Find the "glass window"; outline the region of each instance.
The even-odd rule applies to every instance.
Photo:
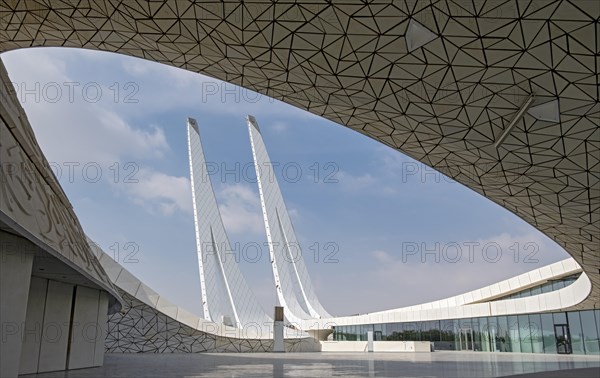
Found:
[[[560,281],[553,281],[553,291],[558,290],[564,287],[564,281],[558,280]]]
[[[600,336],[600,310],[596,309],[598,310],[594,310],[595,314],[595,318],[597,331]]]
[[[533,353],[544,353],[542,334],[542,327],[541,318],[540,314],[529,314],[529,326],[531,338],[532,350]]]
[[[490,332],[489,328],[488,319],[486,318],[480,318],[479,321],[479,330],[481,341],[481,350],[484,351],[489,352],[490,350]]]
[[[416,322],[414,323],[415,329],[415,336],[414,341],[419,341],[424,340],[421,336],[421,328],[423,324],[420,322]]]
[[[393,340],[401,340],[402,336],[402,330],[403,326],[402,323],[395,323],[394,331]]]
[[[411,341],[420,341],[419,334],[417,326],[417,323],[413,322],[408,322],[410,323],[404,323],[402,336],[402,340]]]
[[[421,330],[420,331],[420,336],[422,341],[429,341],[430,334],[429,333],[429,323],[431,322],[425,321],[423,322],[418,322],[417,325],[417,329]]]
[[[457,334],[455,320],[441,320],[440,323],[440,334],[441,342],[436,344],[436,349],[449,350],[456,350],[456,332]]]
[[[556,343],[556,339],[554,331],[554,322],[552,314],[545,313],[547,314],[541,314],[542,330],[542,335],[544,347],[544,353],[549,353],[556,354],[557,352]]]
[[[482,342],[481,337],[481,333],[479,327],[479,319],[477,318],[472,318],[471,321],[471,326],[473,337],[473,349],[476,351],[481,351],[482,345],[481,347]]]
[[[456,320],[452,320],[452,328],[451,328],[454,340],[454,348],[455,350],[459,350],[459,346],[458,345],[460,328],[459,321],[455,319]]]
[[[519,330],[521,345],[521,352],[525,353],[529,353],[533,352],[531,340],[530,327],[528,315],[519,315],[518,318],[519,326]]]
[[[430,331],[431,335],[431,341],[441,341],[441,326],[440,321],[432,321],[430,327],[431,327]]]
[[[362,341],[366,341],[368,340],[367,335],[368,331],[372,331],[372,326],[364,325],[363,325],[361,329],[361,339]]]
[[[438,321],[428,321],[424,322],[421,322],[421,337],[422,341],[439,341]]]
[[[586,354],[591,355],[596,355],[600,354],[600,350],[599,337],[596,327],[595,319],[593,310],[589,310],[585,311],[581,311],[580,315],[584,338],[584,345]]]
[[[536,287],[531,289],[531,296],[538,295],[542,293],[542,290],[540,286]]]
[[[547,284],[549,283],[545,284],[541,287],[542,294],[543,293],[551,292],[552,290],[552,284]]]
[[[388,328],[388,335],[387,339],[391,341],[399,340],[398,329],[398,323],[390,323],[387,328]]]
[[[459,319],[457,320],[458,324],[458,328],[461,329],[471,328],[471,319],[469,318],[462,318],[464,319]]]
[[[570,333],[571,337],[572,349],[573,354],[585,354],[583,331],[581,325],[580,317],[579,312],[575,311],[576,312],[568,312],[568,321]]]
[[[599,336],[600,338],[600,310],[594,310],[596,324],[596,328]]]
[[[496,318],[498,327],[497,332],[497,347],[499,351],[504,352],[508,352],[512,351],[511,346],[509,330],[508,323],[508,318],[505,316],[500,316]]]
[[[521,352],[521,345],[519,335],[519,324],[517,316],[508,316],[508,331],[510,347],[510,352]]]
[[[498,342],[499,340],[498,330],[497,317],[487,317],[487,330],[488,334],[490,351],[495,352],[500,351]]]
[[[554,324],[567,324],[567,322],[566,313],[562,312],[558,312],[560,313],[553,313]]]
[[[373,327],[373,340],[375,341],[379,341],[383,340],[382,337],[383,334],[382,329],[382,324],[375,324],[371,327]]]

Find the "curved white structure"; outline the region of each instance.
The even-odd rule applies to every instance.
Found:
[[[586,0],[550,1],[434,1],[334,2],[253,0],[221,3],[190,1],[65,2],[0,0],[0,52],[37,46],[71,46],[125,54],[205,74],[269,96],[328,119],[370,137],[440,171],[514,213],[561,245],[582,267],[593,284],[592,295],[577,308],[600,308],[600,239],[598,155],[598,106],[597,21],[600,17],[597,1]]]
[[[549,281],[556,280],[582,272],[581,268],[574,259],[569,258],[559,262],[551,264],[488,286],[459,295],[421,304],[355,316],[333,317],[326,319],[314,319],[303,322],[304,329],[326,329],[334,326],[396,322],[408,322],[504,315],[513,315],[564,310],[580,303],[587,298],[591,290],[591,282],[585,273],[581,274],[575,282],[565,288],[524,298],[502,299],[510,294],[541,285]]]
[[[123,310],[108,317],[108,336],[105,344],[107,352],[116,353],[174,353],[225,352],[270,352],[273,348],[273,323],[270,328],[248,325],[244,328],[227,326],[219,322],[214,322],[198,316],[173,303],[141,281],[107,254],[89,239],[89,242],[103,268],[122,296],[124,305]],[[285,328],[285,350],[289,352],[316,351],[321,347],[314,339],[302,331]]]
[[[286,310],[285,315],[288,321],[300,325],[303,319],[320,318],[330,317],[319,301],[315,292],[309,275],[304,263],[302,251],[291,222],[272,164],[270,160],[256,120],[252,115],[247,116],[247,122],[255,168],[272,267],[279,302]]]
[[[327,2],[320,6],[311,1],[255,1],[215,4],[194,1],[66,2],[0,0],[0,52],[36,46],[67,46],[123,53],[209,75],[276,98],[360,132],[435,168],[519,216],[562,246],[585,271],[570,287],[528,298],[493,301],[493,286],[478,299],[453,299],[344,320],[375,326],[387,319],[439,319],[452,316],[520,316],[549,318],[562,330],[586,328],[591,337],[582,351],[596,353],[600,328],[600,234],[598,157],[599,150],[597,37],[600,8],[597,2],[586,0],[523,2],[519,0],[451,2]],[[29,311],[55,302],[74,304],[74,312],[60,312],[63,324],[86,314],[100,322],[104,309],[119,310],[121,298],[86,244],[80,224],[45,159],[2,68],[0,98],[0,156],[3,170],[0,197],[0,238],[40,249],[46,265],[20,250],[4,254],[0,260],[1,317],[4,324],[36,324],[38,311]],[[236,283],[237,271],[214,256],[205,278],[206,317],[231,317],[238,327],[244,316],[255,312],[243,285]],[[302,263],[278,264],[290,252],[272,247],[281,302],[288,307],[289,320],[328,316],[316,297]],[[0,376],[38,371],[41,349],[26,343],[16,331],[0,349]],[[295,240],[285,209],[269,198],[270,189],[263,183],[263,205],[271,239],[288,245]],[[52,361],[66,361],[54,370],[100,365],[102,353],[81,347],[75,337],[68,363],[66,348]],[[203,238],[218,246],[225,238],[214,221]],[[25,167],[20,174],[10,174],[4,167]],[[61,286],[65,292],[44,290],[43,286]],[[261,133],[250,130],[257,145]],[[302,19],[289,19],[288,14],[303,14]],[[555,308],[564,311],[559,315],[547,313]],[[69,282],[50,283],[58,276]],[[72,285],[70,296],[62,284]],[[210,282],[220,282],[211,290]],[[83,310],[95,307],[94,313]]]
[[[203,150],[197,121],[189,117],[187,126],[188,134],[188,146],[197,250],[200,275],[204,317],[209,320],[242,329],[246,327],[259,327],[265,334],[272,328],[273,320],[264,311],[249,287],[239,268],[236,254],[234,254],[225,230],[214,193]]]
[[[19,102],[3,64],[0,61],[0,329],[0,376],[4,378],[25,374],[98,366],[103,364],[104,338],[107,314],[119,311],[122,304],[121,297],[85,241],[85,235],[73,209],[41,150],[25,113]],[[90,325],[94,327],[88,335]]]

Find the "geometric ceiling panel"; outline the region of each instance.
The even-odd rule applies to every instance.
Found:
[[[556,123],[560,122],[559,100],[554,100],[550,101],[531,107],[528,111],[528,113],[535,118],[539,120]]]
[[[349,0],[332,3],[265,1],[194,2],[190,1],[14,1],[0,0],[0,52],[35,46],[66,46],[116,52],[202,73],[267,95],[351,128],[439,170],[516,214],[560,244],[581,264],[595,286],[592,294],[581,307],[599,307],[600,277],[600,164],[600,104],[598,91],[600,72],[600,2],[586,0],[540,1],[513,0],[499,1],[416,1],[362,2]],[[522,116],[516,117],[530,94],[536,99]],[[494,145],[506,133],[501,145]]]
[[[428,29],[413,19],[411,19],[408,26],[405,36],[408,50],[411,52],[420,47],[421,47],[430,42],[438,36],[432,32]]]

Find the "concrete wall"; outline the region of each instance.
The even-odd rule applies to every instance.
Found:
[[[36,373],[38,370],[38,364],[42,334],[42,325],[44,321],[44,312],[46,304],[46,296],[48,280],[32,277],[30,285],[25,324],[23,332],[19,373],[24,374]]]
[[[19,237],[0,231],[0,340],[0,377],[10,377],[18,375],[22,346],[22,326],[25,322],[28,305],[31,272],[33,261],[33,255],[20,253],[19,248]]]
[[[373,350],[375,352],[431,352],[431,344],[427,341],[374,341]],[[367,352],[367,341],[321,341],[321,352]]]
[[[97,332],[95,342],[95,352],[93,366],[102,366],[104,361],[105,341],[107,337],[108,333],[108,315],[107,311],[109,304],[109,297],[107,293],[103,291],[99,291],[99,296],[98,308],[97,317]]]
[[[38,372],[44,372],[62,370],[66,369],[66,359],[67,353],[71,319],[71,313],[74,285],[55,281],[49,279],[43,325],[43,333],[38,364]]]
[[[98,318],[100,302],[100,291],[98,290],[80,286],[76,288],[75,301],[75,306],[72,321],[70,352],[68,358],[68,369],[75,369],[87,367],[96,366],[96,354],[97,340],[102,337],[105,326],[98,325]],[[101,347],[103,352],[104,339],[102,339]],[[107,309],[105,306],[103,313],[106,313]]]
[[[65,369],[68,361],[72,314],[71,308],[74,302],[74,284],[94,287],[96,297],[88,312],[88,305],[80,304],[78,314],[84,314],[84,321],[105,322],[109,301],[112,313],[120,309],[120,300],[115,288],[86,242],[85,235],[71,205],[53,173],[36,140],[35,135],[20,104],[4,66],[0,60],[0,332],[0,377],[15,377],[19,374]],[[91,366],[102,363],[101,343],[94,338],[92,347],[76,353],[91,353],[83,360]],[[110,293],[110,300],[101,295],[102,291]],[[106,332],[101,330],[95,334],[102,336]],[[82,366],[74,360],[73,365]]]
[[[28,374],[98,366],[102,365],[107,325],[108,295],[104,292],[99,290],[46,279],[33,276],[31,282],[24,324],[18,333],[22,343],[18,370],[18,374]],[[2,376],[16,376],[14,369],[9,373],[4,374],[4,367]]]
[[[38,276],[40,262],[32,251],[32,244],[25,239],[0,230],[0,377],[15,377],[20,374],[29,374],[103,365],[104,343],[107,332],[107,317],[109,297],[105,291]]]

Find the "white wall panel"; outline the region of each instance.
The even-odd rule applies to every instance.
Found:
[[[29,292],[26,317],[23,333],[22,345],[20,363],[19,374],[29,374],[38,372],[38,364],[42,335],[45,308],[46,296],[48,280],[37,277],[32,277]]]
[[[196,238],[204,318],[220,324],[224,316],[229,318],[232,323],[242,328],[246,325],[259,324],[262,328],[261,332],[265,334],[271,333],[272,320],[260,305],[245,279],[236,260],[232,255],[228,255],[228,251],[233,251],[225,229],[213,189],[201,140],[197,122],[190,118],[188,122],[188,139],[189,157]],[[160,310],[168,311],[169,316],[177,317],[177,309],[174,305],[165,306],[166,301],[159,299],[157,306]]]
[[[24,239],[0,231],[0,241],[3,245],[0,249],[0,322],[2,339],[0,345],[0,378],[17,376],[19,369],[22,342],[20,328],[25,323],[33,258],[31,254],[20,253],[18,249]]]
[[[104,346],[108,330],[108,297],[107,292],[101,291],[99,295],[98,311],[97,315],[98,333],[96,338],[94,360],[94,366],[99,366],[103,365],[104,355]]]
[[[98,319],[99,295],[99,290],[78,286],[76,292],[75,307],[73,313],[73,317],[71,335],[71,344],[68,359],[68,369],[74,369],[94,366],[95,356],[97,323]]]
[[[47,293],[44,316],[43,330],[39,356],[38,371],[43,372],[65,370],[68,345],[73,291],[73,285],[65,283],[49,280],[48,282]]]

